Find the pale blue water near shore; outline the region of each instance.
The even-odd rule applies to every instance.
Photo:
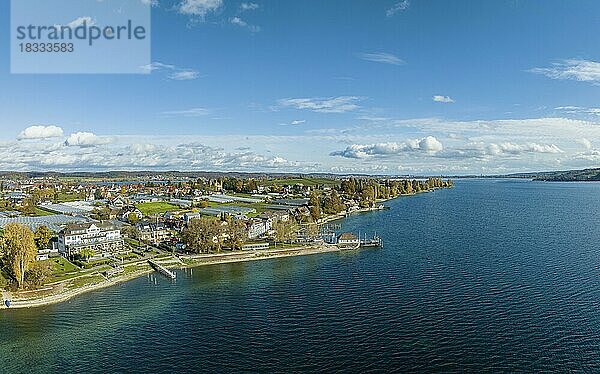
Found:
[[[409,372],[600,371],[600,183],[545,183],[499,180],[458,181],[455,188],[389,202],[391,210],[353,216],[342,223],[347,230],[377,231],[385,240],[386,248],[214,266],[179,271],[176,283],[159,276],[140,278],[125,284],[83,295],[63,304],[30,310],[12,310],[0,312],[0,373],[212,372],[372,372],[401,371]]]

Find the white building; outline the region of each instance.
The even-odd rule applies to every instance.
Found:
[[[171,231],[161,222],[154,223],[152,222],[139,222],[136,226],[141,241],[148,242],[152,243],[156,245],[167,241],[171,239],[173,235]]]
[[[84,249],[89,249],[94,251],[96,255],[119,252],[123,250],[124,244],[119,228],[110,223],[102,222],[94,222],[90,223],[69,225],[58,233],[58,248],[60,253],[67,257],[77,254]]]

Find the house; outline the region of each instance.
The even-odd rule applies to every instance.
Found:
[[[338,247],[349,248],[357,248],[360,246],[360,242],[359,238],[355,235],[351,233],[343,233],[337,237],[337,243]]]
[[[57,255],[59,254],[58,247],[58,243],[56,239],[57,238],[52,238],[49,243],[47,247],[42,249],[38,249],[38,251],[36,255],[36,261],[43,261],[47,260],[51,257],[59,256]]]
[[[124,241],[121,235],[119,228],[111,223],[105,222],[90,222],[92,223],[73,224],[69,225],[59,232],[58,239],[58,247],[59,253],[66,257],[70,257],[75,255],[86,249],[92,250],[97,254],[106,254],[120,252],[124,249]]]
[[[145,242],[149,242],[157,245],[164,242],[169,241],[172,237],[172,232],[166,227],[164,223],[160,222],[139,222],[136,226],[140,240]]]
[[[271,230],[272,226],[272,220],[268,219],[263,219],[258,218],[250,220],[248,227],[248,239],[255,239],[263,236]]]
[[[121,209],[128,205],[127,204],[126,200],[122,197],[117,197],[110,202],[110,207],[116,209]]]
[[[12,204],[17,205],[21,205],[25,199],[26,199],[30,196],[29,195],[21,191],[14,191],[5,195],[5,199],[10,201]]]
[[[183,217],[184,218],[184,222],[186,225],[190,223],[190,221],[194,219],[198,219],[201,217],[201,213],[197,212],[192,212],[190,213],[185,213]]]
[[[123,222],[128,222],[129,220],[130,215],[133,214],[137,217],[138,220],[142,220],[143,216],[142,212],[138,209],[132,206],[129,206],[124,208],[120,211],[118,215],[118,219]]]

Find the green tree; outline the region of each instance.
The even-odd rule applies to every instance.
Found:
[[[323,206],[323,210],[325,214],[336,214],[342,212],[345,208],[345,206],[336,190],[333,190],[329,196],[325,198]]]
[[[89,262],[89,259],[95,256],[95,251],[91,249],[83,249],[79,252],[79,256],[83,259]]]
[[[121,233],[125,236],[129,238],[136,239],[138,239],[140,235],[139,236],[139,231],[136,226],[130,225],[124,225],[121,229]]]
[[[139,218],[138,215],[132,212],[127,215],[128,224],[129,223],[132,225],[134,225],[139,222]]]
[[[281,220],[277,220],[273,225],[274,235],[276,242],[289,242],[293,241],[297,239],[297,235],[298,227],[295,221],[291,218],[286,221]]]
[[[24,283],[26,273],[30,268],[35,260],[37,251],[33,232],[27,227],[15,223],[11,223],[5,226],[2,244],[4,249],[7,265],[17,283],[18,287],[22,287]]]
[[[35,242],[38,249],[38,250],[42,250],[47,248],[50,241],[52,237],[52,232],[47,226],[43,225],[38,227],[35,232],[34,237]]]
[[[46,278],[51,274],[51,265],[47,262],[36,261],[31,267],[25,274],[25,284],[30,288],[36,288],[41,286]]]
[[[223,229],[222,231],[221,221],[212,217],[199,217],[201,218],[191,220],[183,231],[183,240],[189,250],[200,253],[205,252],[218,252],[221,250]]]
[[[227,236],[226,244],[233,250],[239,250],[245,244],[248,239],[248,231],[243,221],[234,219],[228,221],[227,230]]]
[[[373,186],[367,186],[363,191],[361,195],[360,205],[364,207],[370,207],[375,201],[375,190]]]
[[[311,218],[315,221],[319,220],[321,216],[321,204],[320,199],[316,191],[312,191],[310,197],[309,203]]]

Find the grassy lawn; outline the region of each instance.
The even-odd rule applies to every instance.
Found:
[[[159,214],[163,214],[168,211],[179,210],[178,206],[171,204],[167,202],[150,202],[146,203],[141,203],[136,206],[145,216],[149,216]]]
[[[66,193],[58,193],[56,200],[57,203],[68,202],[72,201],[76,201],[81,200],[81,196],[76,194]]]
[[[70,287],[75,288],[81,287],[86,285],[90,285],[99,283],[105,280],[100,274],[94,274],[94,275],[82,277],[75,279],[70,282]]]
[[[74,277],[78,275],[79,269],[73,264],[66,259],[62,257],[47,259],[45,262],[50,264],[52,272],[45,283],[51,283],[59,281],[68,279]]]
[[[141,257],[136,254],[131,252],[126,254],[122,254],[115,256],[115,257],[121,260],[128,261],[126,260],[139,259],[137,258]]]
[[[57,258],[52,258],[45,261],[52,265],[52,273],[55,274],[71,272],[79,270],[76,266],[63,257],[55,257]]]
[[[34,210],[34,216],[48,216],[56,214],[49,211],[35,207]]]

